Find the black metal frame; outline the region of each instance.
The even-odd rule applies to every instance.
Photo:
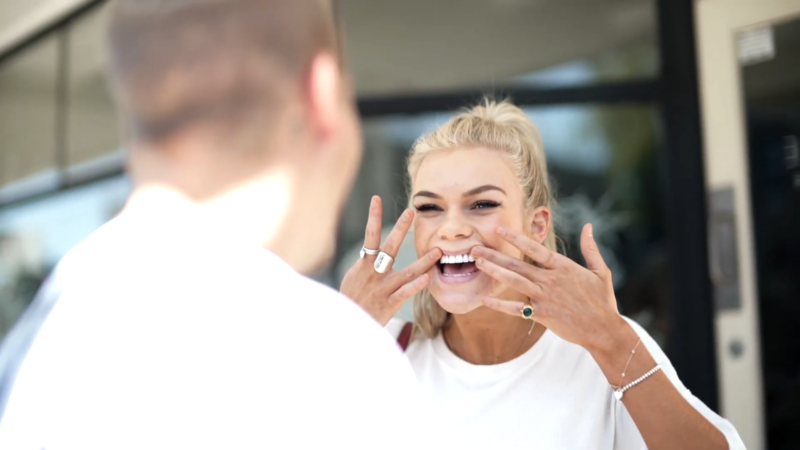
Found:
[[[665,143],[660,155],[661,161],[667,168],[667,178],[663,180],[666,199],[672,282],[672,308],[671,359],[686,386],[712,409],[717,409],[718,402],[713,312],[708,265],[706,218],[706,196],[695,48],[693,0],[655,0],[657,4],[662,70],[659,79],[631,81],[590,86],[547,89],[522,86],[508,86],[493,90],[492,94],[511,98],[520,105],[545,105],[591,103],[653,103],[660,106],[663,119]],[[359,99],[358,106],[362,115],[368,117],[396,114],[412,114],[455,109],[474,102],[485,94],[482,90],[465,91],[433,94]],[[41,38],[67,26],[76,18],[106,1],[95,0],[0,57],[0,63]],[[62,189],[122,174],[124,168],[120,167],[74,183],[62,183]],[[0,205],[1,208],[42,197],[38,196]]]
[[[662,67],[661,79],[663,88],[661,104],[664,127],[665,145],[661,157],[667,168],[668,183],[665,187],[667,214],[667,229],[670,240],[670,266],[672,283],[671,308],[670,358],[686,386],[711,409],[718,410],[717,364],[713,307],[708,252],[706,193],[695,37],[693,0],[657,0],[658,22]]]

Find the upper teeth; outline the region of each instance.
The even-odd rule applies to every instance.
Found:
[[[446,255],[441,258],[440,263],[443,264],[451,264],[471,262],[475,261],[471,255],[467,254],[460,255]]]

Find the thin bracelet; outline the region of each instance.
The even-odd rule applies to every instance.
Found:
[[[655,366],[655,367],[637,379],[633,381],[627,385],[621,388],[614,391],[614,396],[617,400],[621,400],[623,396],[624,392],[638,384],[654,374],[662,368],[660,363]]]
[[[622,387],[622,383],[625,377],[628,368],[631,361],[633,357],[636,352],[636,350],[641,342],[641,338],[640,337],[631,352],[624,369],[623,369],[619,383],[619,385],[615,386],[611,385],[616,389],[618,389]]]

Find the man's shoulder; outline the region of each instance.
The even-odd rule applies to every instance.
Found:
[[[316,354],[331,352],[343,361],[358,365],[367,360],[382,361],[393,368],[406,363],[394,340],[378,323],[353,301],[334,289],[297,272],[277,256],[266,250],[256,249],[235,254],[236,263],[223,269],[223,275],[207,280],[201,280],[202,285],[190,288],[199,291],[217,290],[221,279],[236,279],[240,284],[229,288],[230,295],[224,302],[230,310],[246,311],[253,316],[243,321],[248,322],[252,319],[265,325],[257,332],[263,335],[260,342],[267,342],[279,336],[294,336],[292,346],[298,350]]]

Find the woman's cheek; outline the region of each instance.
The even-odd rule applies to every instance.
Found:
[[[429,237],[429,233],[426,229],[425,224],[423,219],[416,218],[414,222],[412,230],[414,234],[414,243],[418,258],[425,254],[428,250]]]
[[[478,229],[483,236],[496,236],[496,230],[499,226],[503,225],[501,218],[497,215],[488,215],[476,218],[475,223],[475,228]]]
[[[498,214],[487,216],[485,221],[480,226],[481,233],[484,239],[484,244],[502,253],[515,258],[522,258],[521,251],[497,235],[496,230],[500,227],[522,232],[519,218],[508,217]]]

